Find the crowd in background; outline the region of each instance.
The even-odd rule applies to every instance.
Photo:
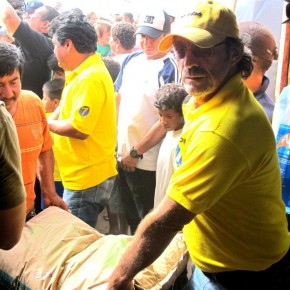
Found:
[[[186,14],[183,19],[193,21],[177,27],[176,34],[171,34],[176,18],[164,10],[152,7],[137,16],[129,12],[107,17],[92,11],[84,13],[80,7],[64,11],[59,2],[53,7],[39,1],[0,0],[0,19],[2,23],[0,43],[0,101],[4,102],[16,126],[20,146],[22,175],[26,193],[26,222],[51,204],[69,211],[95,229],[99,214],[106,209],[110,227],[108,234],[136,234],[136,243],[145,236],[147,245],[152,246],[150,236],[163,238],[154,230],[154,223],[158,224],[164,233],[164,239],[187,223],[194,221],[185,233],[202,232],[208,242],[207,247],[213,249],[214,238],[207,232],[205,224],[209,223],[218,236],[222,237],[222,217],[231,217],[235,198],[239,199],[240,210],[248,211],[248,200],[253,199],[248,217],[241,218],[241,225],[255,225],[258,219],[257,209],[261,209],[264,224],[260,225],[270,237],[276,229],[282,240],[272,249],[273,266],[288,250],[285,210],[282,200],[272,193],[280,191],[280,176],[271,125],[275,103],[273,96],[268,96],[267,91],[270,81],[265,74],[278,57],[278,48],[272,32],[262,24],[251,21],[237,23],[233,13],[225,8],[225,19],[207,14],[209,4],[219,15],[221,8],[212,1],[201,1],[200,7],[208,21],[207,27],[189,34],[179,27],[201,24],[192,19],[199,14]],[[238,268],[262,271],[269,264],[267,256],[250,266],[238,256],[243,251],[226,239],[218,240],[220,249],[228,245],[239,266],[223,253],[211,252],[213,259],[223,259],[230,269]],[[200,251],[204,245],[188,240],[192,256],[207,278],[214,280],[214,267],[221,271],[221,265],[206,265],[205,258],[193,253],[196,246]],[[242,239],[245,247],[247,238],[235,230],[232,221],[227,222],[229,234],[235,240]],[[276,206],[271,209],[277,218],[274,226],[268,225],[269,201]],[[188,192],[187,183],[199,193],[189,201],[185,197]],[[23,208],[23,188],[16,184],[21,193],[15,203]],[[264,244],[256,235],[254,228],[247,231],[260,245]],[[204,40],[201,34],[207,29],[216,36]],[[260,247],[255,245],[249,250],[260,256]],[[259,205],[258,199],[264,194],[268,200]],[[256,133],[260,147],[253,148],[248,144],[255,144]],[[154,213],[145,219],[143,228],[138,226],[155,207]],[[175,225],[174,212],[181,218]],[[138,245],[136,255],[144,256]],[[240,138],[239,133],[249,137],[248,141]],[[216,220],[217,209],[224,209]],[[115,273],[123,271],[121,262]],[[126,282],[130,286],[130,270]],[[171,230],[167,236],[165,225]],[[224,172],[217,169],[222,164]],[[112,279],[119,280],[117,273]],[[193,143],[185,143],[192,138]]]

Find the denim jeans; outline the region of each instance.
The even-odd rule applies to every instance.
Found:
[[[79,218],[94,228],[96,227],[99,213],[101,213],[108,203],[111,193],[113,189],[116,177],[115,176],[108,179],[94,187],[83,190],[70,190],[66,188],[64,190],[63,197],[64,201],[68,204],[72,214]]]
[[[193,273],[190,279],[187,284],[183,289],[184,290],[226,290],[226,289],[219,285],[213,280],[205,276],[201,270],[195,267],[193,267]]]
[[[290,290],[290,248],[286,255],[282,259],[271,266],[265,270],[256,272],[254,271],[241,271],[223,272],[217,275],[213,279],[209,278],[199,269],[195,267],[193,274],[188,283],[183,290]]]
[[[120,186],[120,195],[122,204],[126,218],[131,230],[131,234],[134,234],[140,222],[145,216],[154,206],[154,199],[156,180],[156,171],[151,171],[143,170],[136,168],[134,172],[126,172],[119,168]]]

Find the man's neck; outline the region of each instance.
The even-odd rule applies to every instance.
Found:
[[[73,61],[71,68],[70,66],[70,71],[72,71],[79,67],[87,58],[95,54],[95,53],[91,52],[93,53],[80,54],[77,54],[74,58],[74,63]]]

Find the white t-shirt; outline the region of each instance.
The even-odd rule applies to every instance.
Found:
[[[170,82],[177,82],[178,78],[176,63],[169,54],[159,59],[152,60],[148,60],[143,52],[137,52],[129,55],[124,61],[119,75],[116,81],[116,90],[120,93],[121,97],[118,120],[118,157],[121,157],[140,141],[140,140],[159,119],[158,111],[154,106],[156,91],[163,85]],[[137,168],[150,171],[155,171],[160,143],[149,150],[144,154],[143,159],[138,161]]]
[[[156,180],[156,185],[154,201],[154,208],[160,203],[164,196],[169,183],[171,177],[174,171],[175,167],[176,148],[180,137],[182,132],[182,128],[181,130],[167,132],[167,133],[161,145],[157,161]]]

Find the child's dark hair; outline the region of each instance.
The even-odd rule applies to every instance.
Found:
[[[179,84],[173,83],[168,83],[158,89],[155,96],[156,96],[156,101],[154,102],[154,106],[159,109],[172,109],[181,114],[182,116],[182,104],[185,98],[188,94],[183,86]]]
[[[121,67],[119,62],[115,60],[111,57],[107,56],[108,57],[102,57],[102,59],[104,62],[114,83],[116,80],[120,71],[120,69]]]
[[[56,57],[55,54],[53,54],[48,58],[47,63],[47,67],[48,65],[49,69],[55,72],[57,71],[58,72],[64,72],[64,70],[62,68],[58,66],[58,62]]]
[[[47,94],[50,99],[50,100],[61,99],[61,95],[63,90],[65,81],[62,79],[52,79],[54,80],[47,81],[43,86],[43,90],[46,90],[47,92]]]

